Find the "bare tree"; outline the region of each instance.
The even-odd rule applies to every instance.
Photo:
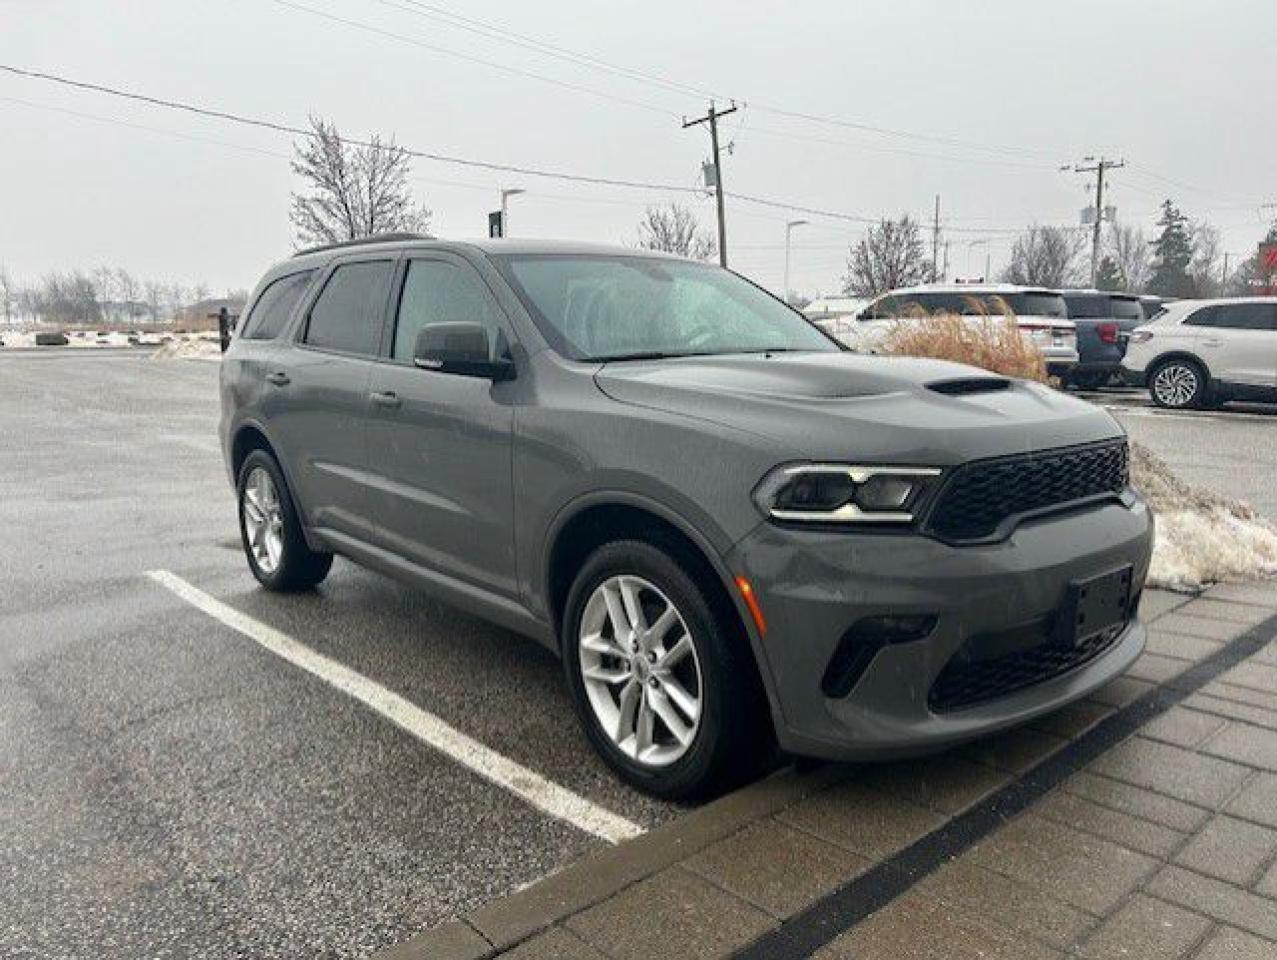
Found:
[[[91,277],[82,271],[74,270],[66,273],[52,272],[42,278],[38,295],[36,312],[42,320],[63,324],[96,322],[101,316],[97,292]]]
[[[293,193],[290,220],[295,228],[298,245],[336,242],[390,232],[428,230],[431,213],[413,199],[408,186],[411,158],[407,151],[374,135],[366,145],[353,145],[342,139],[336,127],[313,115],[310,119],[312,132],[304,143],[294,143],[293,172],[308,182],[308,194]]]
[[[694,213],[688,208],[676,203],[671,203],[667,206],[649,206],[638,226],[638,246],[643,249],[665,252],[701,260],[707,260],[717,256],[717,244],[713,237],[702,230]]]
[[[141,286],[136,278],[123,268],[116,268],[116,291],[124,307],[125,312],[128,318],[134,320],[140,315],[141,309],[140,303],[142,296]]]
[[[1134,293],[1143,293],[1150,276],[1150,248],[1142,230],[1136,227],[1114,224],[1107,238],[1107,255],[1112,259],[1125,290]]]
[[[1222,257],[1221,240],[1218,230],[1205,221],[1194,225],[1192,236],[1193,255],[1189,265],[1188,272],[1192,284],[1193,296],[1203,298],[1215,297],[1221,294],[1224,284],[1221,275],[1221,261]]]
[[[159,322],[165,305],[167,291],[165,285],[159,281],[148,280],[142,284],[142,299],[152,322]]]
[[[1059,227],[1034,225],[1019,235],[1014,242],[1009,263],[1003,274],[1003,279],[1008,283],[1056,288],[1072,286],[1081,282],[1080,255],[1085,242],[1082,234]]]
[[[4,265],[0,265],[0,309],[3,313],[4,322],[8,326],[12,321],[13,315],[18,305],[18,291],[12,276]]]
[[[917,225],[907,214],[896,220],[884,219],[878,224],[870,226],[865,236],[851,249],[843,284],[845,293],[863,297],[871,297],[891,289],[922,283],[932,279],[931,265],[927,258]]]

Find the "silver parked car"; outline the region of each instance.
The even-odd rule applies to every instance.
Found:
[[[1126,436],[1104,410],[1043,387],[946,362],[852,355],[779,300],[718,266],[619,248],[517,241],[448,242],[397,237],[308,251],[269,269],[221,364],[222,439],[250,571],[268,590],[310,589],[324,579],[336,554],[423,587],[559,652],[584,730],[601,755],[628,781],[664,797],[706,794],[745,776],[774,750],[831,758],[878,758],[936,749],[1019,723],[1081,697],[1123,671],[1140,652],[1146,635],[1135,614],[1151,551],[1151,515],[1128,481]]]

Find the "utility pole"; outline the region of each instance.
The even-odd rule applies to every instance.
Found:
[[[1228,281],[1229,279],[1230,252],[1225,251],[1223,255],[1223,271],[1221,281],[1220,296],[1227,296]]]
[[[936,194],[935,200],[933,226],[933,240],[932,281],[936,282],[938,278],[937,272],[938,267],[940,224],[940,195]]]
[[[728,109],[717,110],[715,104],[711,99],[707,115],[690,121],[683,119],[683,129],[708,122],[711,137],[717,217],[719,257],[721,266],[728,267],[724,198],[723,172],[721,163],[717,121],[721,117],[734,112],[738,109],[734,102]]]
[[[1082,164],[1060,168],[1080,173],[1096,173],[1096,187],[1094,217],[1092,236],[1091,278],[1091,287],[1095,286],[1098,278],[1099,258],[1102,225],[1104,220],[1104,191],[1106,171],[1125,167],[1125,161],[1111,161],[1102,156],[1099,158],[1085,157]]]
[[[784,280],[782,299],[789,304],[791,249],[791,232],[794,227],[805,225],[810,222],[800,219],[787,222],[785,230],[785,247]]]

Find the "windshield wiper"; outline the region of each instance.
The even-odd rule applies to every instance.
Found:
[[[595,362],[631,361],[666,359],[715,355],[710,352],[675,352],[653,351],[641,351],[625,354],[608,355],[591,358]]]

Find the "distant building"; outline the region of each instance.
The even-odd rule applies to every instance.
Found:
[[[211,318],[215,327],[215,319],[221,309],[225,308],[233,319],[242,314],[246,302],[241,298],[235,297],[223,297],[221,298],[206,298],[184,307],[175,322],[208,326]]]

